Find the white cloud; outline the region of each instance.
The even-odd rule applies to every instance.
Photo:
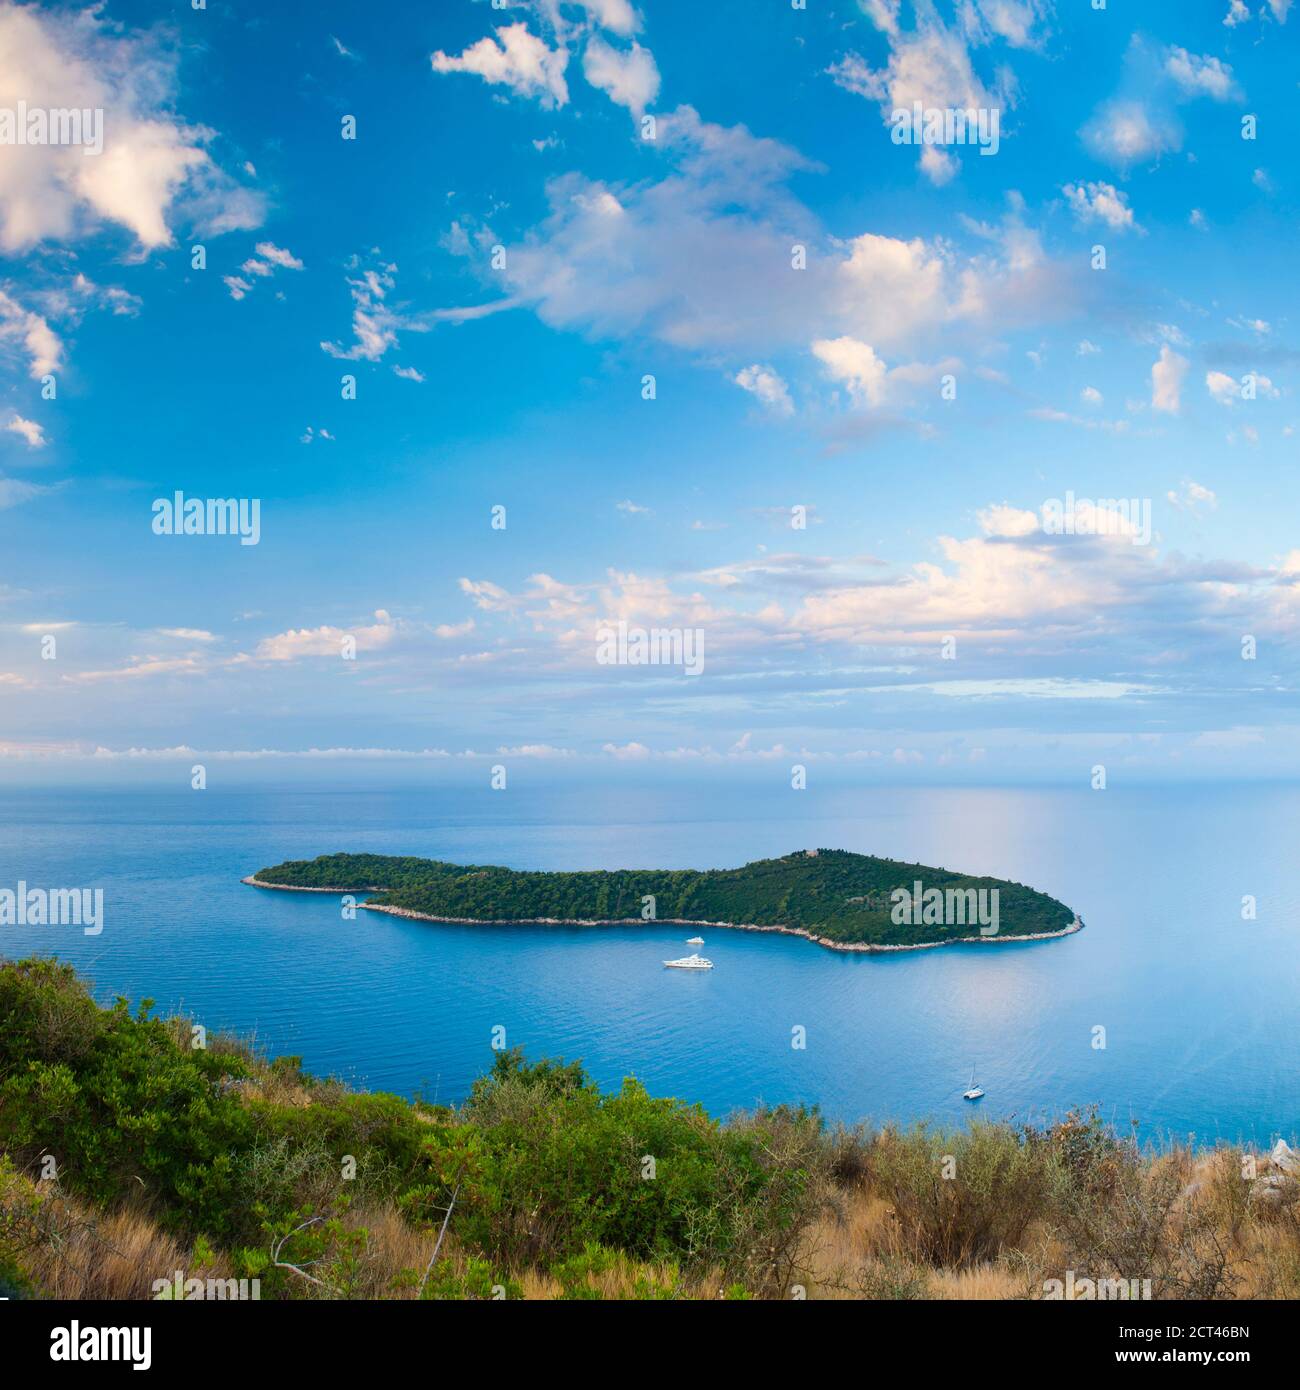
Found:
[[[1168,413],[1178,413],[1180,409],[1182,383],[1189,365],[1188,359],[1173,351],[1167,343],[1161,346],[1159,360],[1151,368],[1152,388],[1151,408]]]
[[[1232,406],[1239,400],[1251,399],[1244,392],[1252,390],[1256,398],[1275,399],[1281,394],[1270,378],[1255,372],[1240,380],[1217,370],[1212,370],[1206,373],[1206,386],[1214,400],[1223,405]]]
[[[1176,509],[1194,511],[1201,507],[1211,510],[1217,508],[1217,496],[1212,490],[1192,480],[1188,479],[1183,482],[1178,490],[1169,490],[1166,494],[1166,498]]]
[[[851,52],[826,70],[838,86],[879,104],[883,120],[888,123],[894,110],[911,109],[918,101],[923,108],[1000,110],[1013,104],[1014,79],[1007,69],[1000,69],[994,91],[985,86],[974,69],[964,34],[946,26],[931,6],[916,6],[916,28],[905,33],[898,25],[898,5],[877,3],[868,6],[868,13],[889,41],[889,58],[884,68],[874,69],[861,55]],[[993,0],[965,13],[976,22],[966,26],[968,35],[977,43],[986,40],[992,31],[1007,37],[1018,33],[1027,35],[1026,12],[1035,7],[1006,0]],[[949,181],[958,164],[951,153],[926,144],[920,150],[921,168],[936,185]]]
[[[1082,132],[1085,145],[1097,157],[1122,166],[1150,159],[1169,151],[1177,150],[1181,144],[1181,131],[1171,118],[1151,110],[1139,100],[1116,100],[1103,105]]]
[[[987,38],[987,32],[1000,37],[1013,47],[1024,48],[1040,48],[1044,36],[1036,31],[1036,27],[1049,13],[1049,0],[974,0],[974,4],[967,9],[968,23],[982,21],[982,27],[975,27],[975,31],[980,37]]]
[[[40,424],[24,417],[14,412],[5,426],[6,430],[16,434],[24,439],[29,448],[35,449],[43,447],[46,443],[43,428]]]
[[[574,3],[581,5],[592,22],[623,37],[628,37],[639,30],[641,22],[639,16],[629,0],[574,0]]]
[[[937,187],[941,187],[951,181],[958,171],[960,165],[953,154],[934,145],[925,145],[922,150],[920,158],[920,168],[927,178]]]
[[[1103,401],[1102,393],[1092,386],[1085,386],[1081,392],[1081,399],[1087,404],[1095,406],[1100,405]]]
[[[770,412],[787,417],[793,413],[793,404],[786,383],[773,368],[754,364],[739,371],[733,379],[736,385],[754,395]]]
[[[648,515],[652,513],[650,508],[636,503],[629,499],[626,499],[616,504],[616,509],[630,515]]]
[[[1230,0],[1229,9],[1223,20],[1223,25],[1230,28],[1247,21],[1251,17],[1249,7],[1241,0]]]
[[[1081,272],[1049,259],[1015,199],[999,224],[964,222],[976,246],[961,252],[951,239],[900,238],[868,231],[845,239],[834,237],[785,186],[792,173],[816,169],[794,149],[743,128],[707,124],[688,106],[658,117],[658,135],[652,155],[669,166],[661,176],[615,186],[569,172],[546,183],[550,215],[511,245],[505,269],[490,278],[497,290],[506,281],[507,304],[527,306],[552,328],[582,332],[595,339],[651,339],[698,355],[760,365],[782,352],[807,353],[810,342],[854,338],[889,360],[920,357],[964,334],[972,343],[1070,313],[1080,297]],[[913,363],[895,368],[897,383],[933,374],[933,369]],[[792,244],[805,248],[806,268],[792,267]]]
[[[179,211],[208,234],[257,225],[263,213],[260,195],[241,187],[215,165],[204,147],[212,132],[182,124],[174,114],[176,54],[152,35],[130,35],[105,19],[100,8],[43,13],[35,7],[0,3],[0,108],[14,109],[21,99],[31,108],[102,109],[103,152],[93,155],[76,145],[6,146],[0,165],[0,247],[13,253],[49,239],[71,240],[108,221],[129,230],[145,249],[172,243],[171,220]]]
[[[44,296],[45,302],[65,305],[65,311],[75,318],[81,307],[85,305],[107,309],[115,316],[133,317],[138,314],[142,300],[119,286],[99,286],[80,271],[74,275],[70,288],[74,297],[70,302],[65,290],[50,291]]]
[[[1158,46],[1135,34],[1126,51],[1120,92],[1100,105],[1080,133],[1087,148],[1095,157],[1123,168],[1181,149],[1184,132],[1176,111],[1178,105],[1201,97],[1222,102],[1240,97],[1231,69],[1213,56],[1192,54],[1179,46]]]
[[[1116,231],[1139,230],[1126,194],[1106,182],[1089,182],[1080,184],[1066,184],[1063,190],[1076,217],[1082,222],[1099,221]]]
[[[88,669],[63,675],[62,680],[72,684],[90,684],[111,683],[175,675],[193,676],[202,674],[206,668],[205,663],[196,656],[165,658],[152,655],[130,657],[124,665],[103,669]]]
[[[1216,370],[1207,372],[1206,379],[1206,385],[1211,395],[1219,404],[1232,405],[1239,396],[1239,385],[1235,378]]]
[[[1232,76],[1232,69],[1213,56],[1192,54],[1180,47],[1174,46],[1168,50],[1164,69],[1177,85],[1183,94],[1189,97],[1204,96],[1216,101],[1226,101],[1240,95]]]
[[[241,274],[225,276],[223,280],[234,300],[240,301],[250,293],[257,281],[271,278],[277,269],[303,270],[303,262],[288,251],[268,241],[256,244],[254,256],[245,260],[240,268]],[[244,279],[251,275],[252,280]]]
[[[934,380],[943,372],[953,370],[961,364],[955,359],[946,359],[939,364],[909,363],[889,368],[870,345],[848,334],[835,339],[814,340],[810,348],[833,380],[844,384],[854,405],[860,408],[875,409],[897,394],[899,389],[913,388]]]
[[[0,346],[11,351],[20,347],[27,357],[31,376],[38,379],[44,375],[58,370],[62,363],[63,349],[60,339],[43,316],[22,306],[4,291],[0,289]]]
[[[375,624],[344,629],[327,625],[311,629],[291,630],[262,639],[253,653],[256,661],[287,662],[318,656],[340,658],[345,638],[354,638],[358,653],[386,648],[396,635],[397,628],[387,611],[375,610]]]
[[[811,345],[814,355],[825,364],[829,374],[833,379],[844,383],[857,404],[875,408],[884,401],[888,370],[886,364],[876,354],[870,345],[849,336],[844,336],[833,340],[816,340]]]
[[[629,761],[636,761],[643,760],[651,756],[650,751],[645,745],[635,741],[631,741],[621,746],[610,743],[603,744],[602,751],[606,754],[620,760]]]
[[[639,118],[659,94],[660,77],[652,52],[633,41],[630,49],[625,52],[613,48],[597,35],[589,40],[583,56],[583,72],[588,82],[608,95],[616,104],[626,107]]]
[[[267,240],[256,244],[255,249],[256,255],[269,264],[274,266],[288,269],[299,270],[303,269],[303,262],[286,249],[280,248]],[[270,273],[260,271],[257,273]]]
[[[1039,529],[1040,522],[1038,514],[1031,510],[1019,509],[1005,503],[992,505],[977,512],[977,518],[984,533],[991,536],[1020,537],[1031,534]]]
[[[427,332],[427,324],[388,304],[387,296],[395,288],[397,265],[380,261],[368,268],[353,267],[359,272],[347,280],[354,305],[352,320],[354,343],[346,349],[339,344],[321,341],[321,349],[333,357],[346,360],[379,361],[389,349],[397,344],[401,331]]]
[[[505,86],[518,95],[537,98],[544,108],[563,107],[569,96],[564,74],[569,56],[567,48],[550,49],[543,40],[532,34],[523,22],[495,28],[496,37],[484,36],[456,58],[437,50],[430,60],[434,71],[441,73],[465,72],[477,75],[490,84]]]

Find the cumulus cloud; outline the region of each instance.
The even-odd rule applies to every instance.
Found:
[[[1239,401],[1259,398],[1272,399],[1281,394],[1270,378],[1262,374],[1252,373],[1239,380],[1218,370],[1209,370],[1206,375],[1206,386],[1212,398],[1221,405],[1232,406]]]
[[[1212,370],[1206,374],[1206,385],[1212,397],[1221,404],[1230,405],[1238,398],[1240,388],[1236,379],[1220,371]]]
[[[906,363],[890,368],[867,343],[848,335],[831,340],[815,340],[811,345],[811,352],[822,364],[831,379],[844,385],[853,404],[859,408],[876,409],[898,394],[902,388],[916,387],[935,380],[942,372],[955,370],[961,364],[954,358],[936,364]]]
[[[353,303],[352,328],[355,341],[349,346],[323,341],[319,345],[328,355],[345,360],[379,361],[389,349],[398,343],[400,333],[404,331],[426,332],[428,325],[419,318],[408,315],[403,309],[388,302],[388,297],[396,285],[397,265],[378,260],[371,267],[363,267],[356,261],[353,266],[356,273],[347,279]]]
[[[787,385],[780,375],[771,367],[754,364],[739,371],[733,379],[736,384],[753,395],[772,413],[784,416],[792,415],[794,407]]]
[[[812,351],[824,365],[832,378],[845,384],[856,403],[874,408],[883,402],[888,371],[886,364],[878,357],[870,345],[849,336],[844,336],[833,340],[819,340],[812,343]]]
[[[915,6],[916,24],[910,32],[900,29],[898,4],[872,3],[866,11],[889,41],[889,56],[884,68],[874,68],[859,54],[851,51],[827,70],[836,85],[878,104],[886,124],[895,110],[911,110],[916,102],[926,109],[1000,110],[1014,104],[1014,80],[1008,69],[1000,69],[992,90],[977,76],[967,42],[982,43],[997,35],[1025,47],[1033,28],[1035,5],[1014,0],[993,0],[965,8],[965,29],[946,26],[932,6]],[[937,185],[948,181],[958,167],[952,153],[926,144],[920,151],[921,168]]]
[[[631,741],[621,746],[610,743],[603,744],[602,751],[607,755],[625,761],[637,761],[646,759],[651,756],[650,749],[643,744],[635,741]]]
[[[288,251],[266,240],[256,244],[254,255],[243,262],[240,275],[222,277],[234,300],[241,300],[249,294],[257,281],[271,278],[277,269],[303,270],[303,262]],[[251,275],[252,280],[244,279]]]
[[[1014,48],[1039,48],[1046,36],[1040,27],[1050,12],[1048,0],[975,0],[966,9],[963,16],[968,31],[985,41],[991,33],[1004,40]]]
[[[1185,478],[1178,489],[1166,491],[1166,499],[1178,510],[1195,511],[1201,507],[1211,511],[1218,506],[1217,495],[1210,489],[1190,479]]]
[[[1177,46],[1162,47],[1135,35],[1127,49],[1119,93],[1100,104],[1080,133],[1085,145],[1096,158],[1121,168],[1156,159],[1182,147],[1183,127],[1176,110],[1179,104],[1202,97],[1221,102],[1241,96],[1230,67],[1209,55],[1195,55]]]
[[[29,448],[36,449],[44,447],[46,441],[42,425],[13,412],[5,426],[6,431],[19,435],[26,443]]]
[[[471,73],[494,85],[504,85],[517,95],[537,99],[545,109],[567,105],[569,94],[564,74],[570,54],[566,48],[551,49],[521,22],[495,28],[495,37],[486,36],[471,45],[459,56],[450,56],[440,50],[431,55],[433,71],[440,73]]]
[[[1115,231],[1138,230],[1127,195],[1106,182],[1088,182],[1079,184],[1068,184],[1062,189],[1076,217],[1080,222],[1099,221]]]
[[[127,34],[104,18],[101,7],[43,13],[34,6],[0,5],[0,108],[14,109],[20,99],[30,107],[103,110],[102,153],[88,154],[85,145],[7,146],[0,167],[0,247],[9,252],[24,250],[44,240],[72,240],[107,222],[127,229],[144,249],[171,244],[173,219],[180,214],[208,234],[257,225],[263,214],[261,195],[242,187],[216,165],[206,149],[213,132],[183,124],[173,112],[176,82],[176,55],[154,34]]]
[[[387,611],[381,609],[375,611],[373,624],[348,628],[323,625],[315,628],[290,630],[262,639],[255,648],[254,657],[257,661],[276,662],[293,662],[307,657],[328,656],[339,658],[346,638],[353,638],[358,653],[383,649],[392,641],[398,629]]]
[[[0,289],[0,348],[11,354],[18,353],[26,357],[30,375],[36,379],[58,370],[63,360],[63,344],[44,316],[25,307],[4,291]]]
[[[903,238],[869,232],[843,239],[833,237],[785,185],[792,173],[816,169],[797,150],[739,127],[722,127],[703,121],[691,107],[682,107],[659,118],[655,153],[670,166],[658,177],[618,186],[570,173],[547,182],[550,214],[510,248],[507,265],[493,281],[506,280],[509,303],[530,307],[547,325],[600,338],[648,337],[702,355],[725,351],[752,363],[792,349],[806,354],[810,341],[852,336],[882,355],[912,355],[928,343],[948,343],[964,330],[971,338],[1068,313],[1079,296],[1076,272],[1050,260],[1015,202],[998,225],[968,224],[976,247],[963,255],[948,239]],[[806,267],[792,268],[792,243],[805,249]]]
[[[1076,500],[1074,534],[1061,534],[1058,501],[1027,507],[1004,502],[980,510],[976,535],[936,537],[936,555],[899,568],[858,556],[768,555],[727,564],[704,573],[668,577],[610,572],[601,581],[570,583],[537,574],[517,593],[489,581],[464,581],[484,612],[521,634],[526,621],[534,654],[526,664],[537,680],[591,673],[596,632],[620,618],[636,624],[703,628],[712,671],[755,681],[770,676],[777,691],[884,697],[909,692],[973,699],[1107,699],[1177,693],[1171,684],[1184,680],[1203,695],[1207,670],[1233,677],[1216,654],[1241,631],[1288,632],[1300,614],[1300,584],[1288,589],[1285,569],[1163,558],[1148,527],[1117,502]],[[946,636],[956,636],[963,656],[959,683],[938,656]],[[1185,483],[1178,495],[1182,507],[1212,507],[1211,491]],[[644,698],[620,681],[620,709]],[[863,685],[864,652],[877,677]],[[1008,659],[1016,665],[1017,679],[1006,677]]]
[[[622,37],[629,37],[640,29],[641,23],[639,15],[629,0],[575,0],[585,11],[590,20],[601,27]]]
[[[1180,411],[1181,397],[1181,386],[1189,365],[1188,359],[1173,351],[1167,343],[1161,346],[1159,359],[1151,368],[1152,388],[1151,408],[1164,412],[1176,414]]]
[[[583,70],[585,78],[591,85],[604,92],[617,104],[627,108],[639,118],[659,93],[660,77],[652,52],[633,41],[629,50],[619,51],[595,34],[588,42],[583,57]]]
[[[1083,130],[1084,143],[1095,156],[1120,166],[1126,166],[1179,148],[1181,144],[1181,127],[1169,116],[1152,110],[1138,100],[1116,100],[1105,104]]]
[[[1204,96],[1216,101],[1226,101],[1240,95],[1232,75],[1232,69],[1213,56],[1192,54],[1180,47],[1174,46],[1168,50],[1165,62],[1165,70],[1186,97]]]

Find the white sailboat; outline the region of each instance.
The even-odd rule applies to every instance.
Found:
[[[664,967],[691,970],[707,970],[713,968],[713,963],[696,953],[689,956],[674,960],[663,961]]]
[[[963,1099],[970,1101],[975,1101],[984,1097],[985,1093],[982,1087],[976,1085],[974,1067],[972,1067],[971,1077],[969,1086],[967,1090],[963,1092]]]

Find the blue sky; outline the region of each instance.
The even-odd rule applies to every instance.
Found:
[[[1295,278],[1298,13],[1287,0],[897,3],[450,3],[428,6],[277,5],[257,14],[213,2],[207,8],[0,6],[0,105],[102,108],[105,148],[0,147],[0,776],[32,781],[96,768],[175,779],[195,760],[296,776],[310,765],[444,768],[480,778],[498,762],[566,770],[749,767],[785,780],[791,764],[908,780],[1081,780],[1098,764],[1131,777],[1294,776],[1300,766],[1295,693],[1299,572]],[[616,622],[703,634],[703,671],[599,664],[597,634]],[[261,538],[155,535],[153,501],[184,495],[260,500]],[[890,113],[914,104],[998,113],[997,151],[894,143]],[[1074,536],[1046,530],[1045,507],[1067,499],[1132,499],[1150,531],[1104,507]]]

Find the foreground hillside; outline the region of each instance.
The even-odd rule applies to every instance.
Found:
[[[976,1122],[969,1131],[830,1129],[807,1110],[764,1109],[719,1123],[691,1104],[649,1096],[634,1080],[602,1093],[577,1066],[501,1054],[458,1109],[357,1092],[305,1075],[293,1057],[268,1062],[228,1039],[197,1040],[188,1021],[151,1018],[149,1003],[98,1008],[68,966],[30,959],[0,966],[0,1295],[148,1299],[197,1279],[234,1297],[226,1280],[257,1279],[260,1298],[1041,1298],[1090,1280],[1148,1283],[1151,1297],[1300,1297],[1300,1196],[1284,1165],[1234,1151],[1142,1153],[1086,1115],[1044,1129]]]
[[[649,899],[658,920],[792,928],[833,943],[885,946],[913,945],[979,937],[981,924],[974,905],[997,891],[997,936],[1057,934],[1069,928],[1075,915],[1061,902],[1023,885],[838,850],[822,850],[813,855],[802,852],[729,870],[524,872],[493,866],[463,866],[420,858],[338,854],[261,869],[250,880],[266,886],[379,891],[371,905],[438,918],[486,921],[573,920],[583,921],[642,920]],[[962,914],[911,914],[899,922],[892,894],[901,888],[911,892],[919,881],[924,891],[939,890]]]

